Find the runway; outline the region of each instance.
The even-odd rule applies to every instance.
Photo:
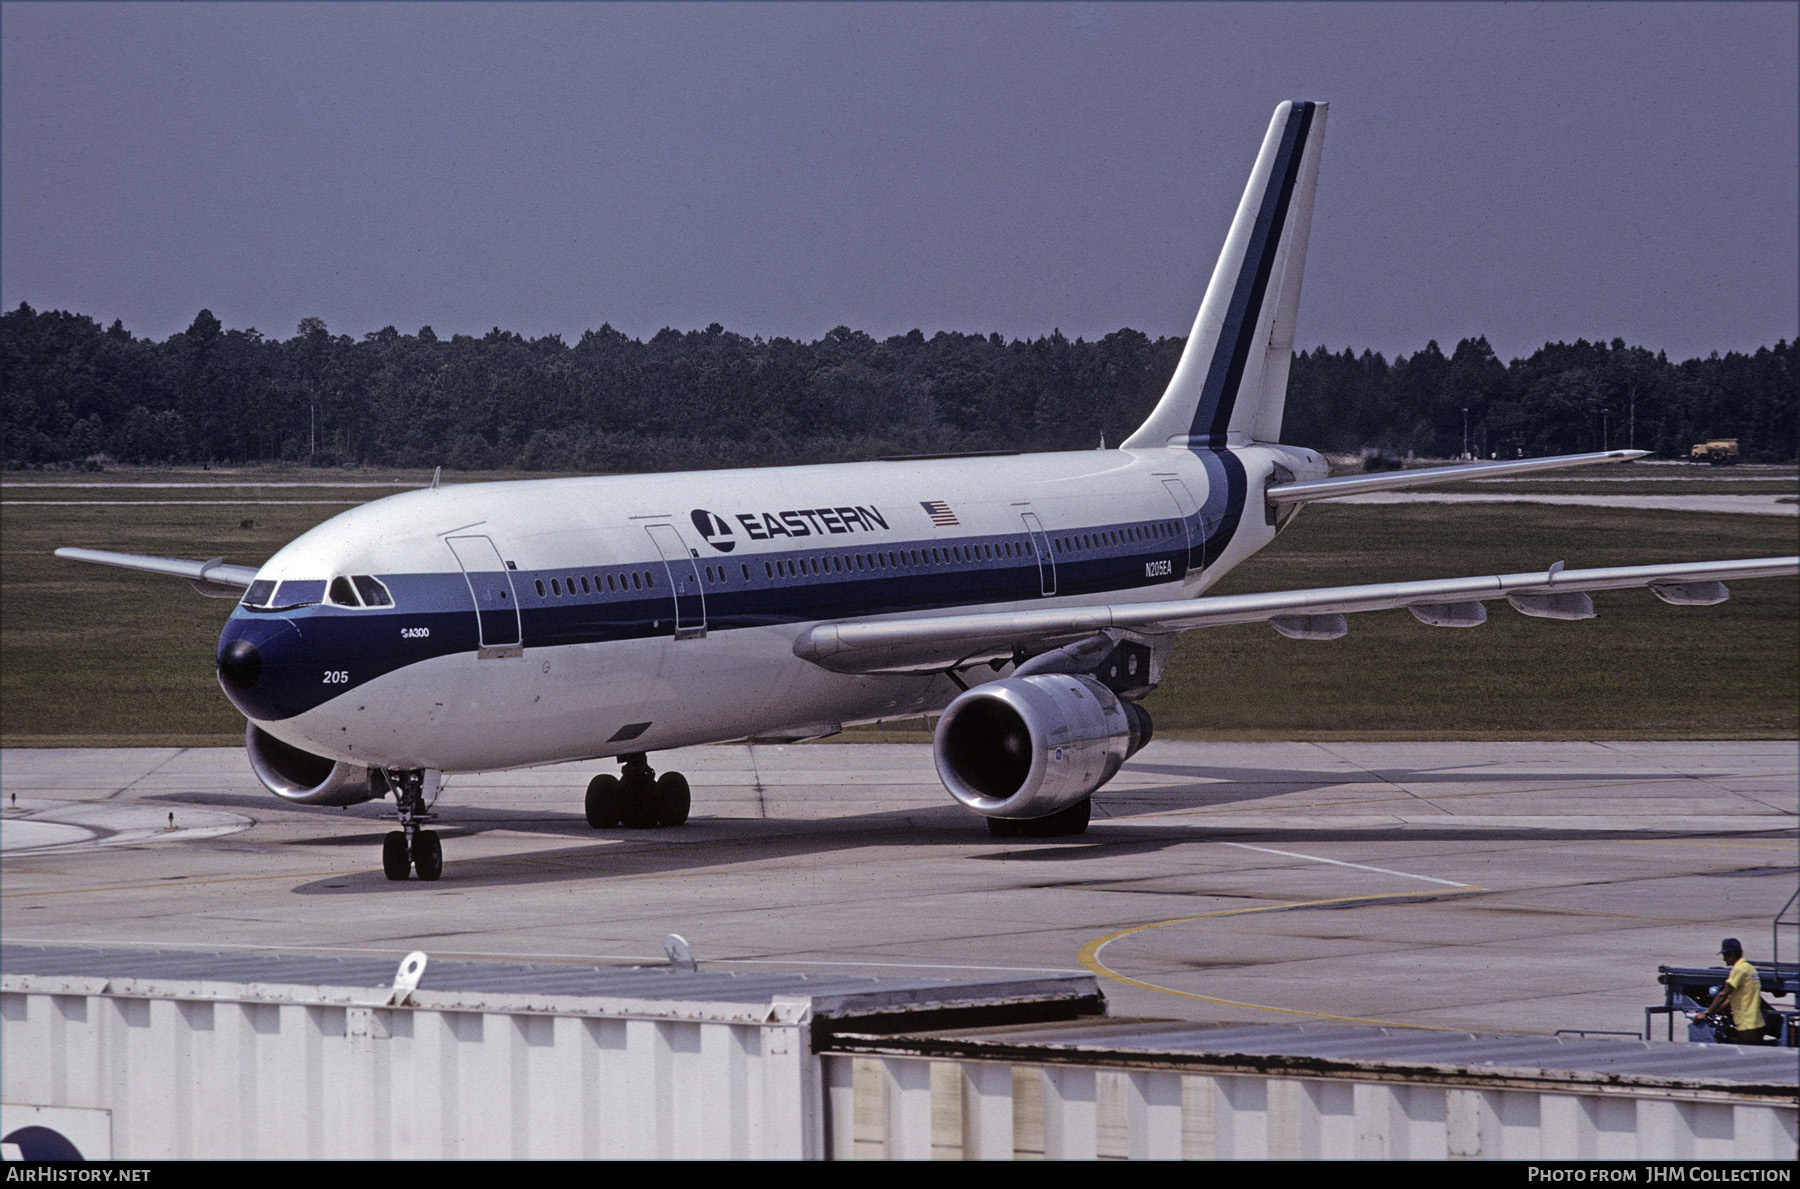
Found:
[[[441,882],[391,884],[379,873],[380,803],[333,811],[291,807],[260,790],[238,749],[10,750],[0,754],[0,931],[5,941],[381,955],[488,956],[556,961],[660,962],[664,934],[683,933],[704,967],[868,972],[1094,969],[1116,1014],[1258,1022],[1344,1019],[1474,1031],[1638,1030],[1644,1006],[1659,1001],[1658,964],[1706,965],[1725,934],[1743,937],[1753,962],[1768,955],[1771,919],[1795,888],[1800,776],[1793,742],[1517,743],[1152,743],[1099,796],[1089,834],[1068,840],[996,840],[941,790],[925,745],[719,746],[652,757],[690,777],[695,816],[679,830],[592,832],[581,817],[581,788],[609,762],[450,780],[437,808],[448,862]]]

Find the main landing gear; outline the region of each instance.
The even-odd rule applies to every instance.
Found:
[[[691,802],[689,786],[684,776],[675,772],[666,772],[659,777],[648,765],[646,753],[629,753],[619,757],[622,767],[621,775],[602,774],[593,778],[587,789],[585,805],[587,823],[594,829],[607,829],[621,824],[633,828],[682,825],[688,819]]]
[[[397,804],[397,814],[401,828],[386,835],[383,845],[383,871],[390,881],[406,881],[410,870],[415,870],[422,881],[434,881],[440,878],[443,868],[443,852],[440,838],[434,830],[420,828],[420,823],[432,820],[424,795],[425,774],[421,769],[385,772]]]
[[[1091,812],[1091,796],[1057,813],[1038,818],[1014,819],[991,817],[986,819],[990,834],[997,838],[1028,837],[1052,837],[1085,834],[1089,823]]]

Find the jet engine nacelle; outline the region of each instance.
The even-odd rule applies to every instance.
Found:
[[[983,816],[1020,819],[1043,817],[1077,804],[1113,777],[1125,760],[1150,740],[1151,726],[1148,714],[1137,704],[1123,701],[1093,677],[1081,675],[1041,673],[983,684],[961,694],[943,713],[934,736],[934,758],[940,779],[959,802]]]
[[[247,724],[246,750],[254,774],[266,788],[286,801],[305,805],[342,806],[355,804],[385,796],[385,780],[380,774],[366,767],[320,757],[283,742],[252,724]]]

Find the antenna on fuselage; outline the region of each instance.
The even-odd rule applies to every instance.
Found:
[[[434,474],[429,488],[434,490],[438,488],[442,469],[441,465],[434,468]]]
[[[1100,450],[1106,450],[1106,441],[1104,433],[1101,433],[1098,448]]]

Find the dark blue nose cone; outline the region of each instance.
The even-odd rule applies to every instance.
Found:
[[[220,650],[217,659],[217,666],[220,677],[230,687],[237,690],[249,690],[256,684],[262,673],[263,664],[261,653],[253,643],[246,639],[238,639],[224,645]]]
[[[315,662],[299,624],[287,616],[254,615],[239,611],[227,622],[218,643],[215,659],[221,689],[241,713],[255,721],[270,721],[289,717],[311,707],[339,689],[322,683],[323,668]]]

